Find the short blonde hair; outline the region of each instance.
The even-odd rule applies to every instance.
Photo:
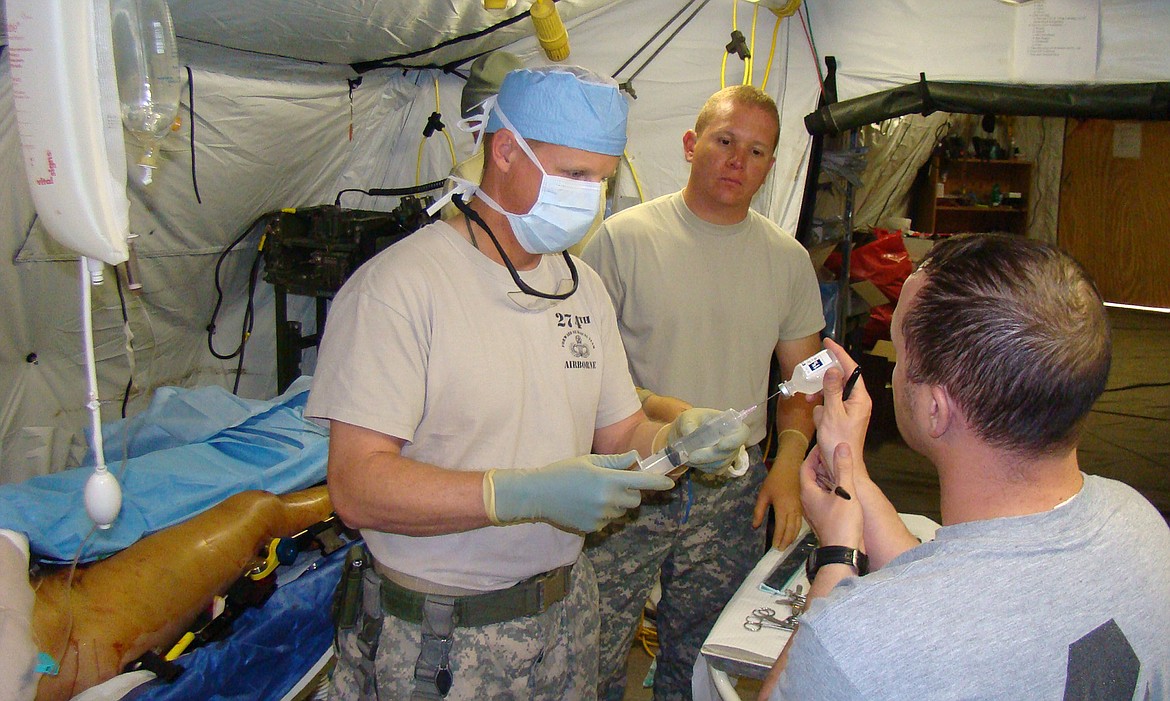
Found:
[[[754,107],[762,110],[768,114],[775,123],[776,133],[772,146],[773,151],[778,143],[779,131],[779,117],[777,105],[771,96],[759,88],[751,85],[732,85],[724,88],[711,95],[704,104],[697,117],[694,128],[695,133],[700,136],[714,118],[716,113],[724,103]]]

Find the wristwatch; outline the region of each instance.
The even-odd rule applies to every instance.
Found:
[[[809,555],[806,561],[806,574],[810,583],[814,580],[817,572],[822,566],[830,564],[846,564],[854,568],[859,576],[864,575],[868,572],[868,558],[865,553],[853,548],[842,546],[825,546],[814,549]]]

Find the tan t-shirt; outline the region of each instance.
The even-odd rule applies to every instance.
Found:
[[[723,226],[707,223],[689,211],[679,191],[610,216],[581,255],[600,275],[612,297],[634,380],[641,387],[688,401],[695,406],[744,409],[761,401],[775,389],[768,386],[770,362],[779,341],[797,339],[819,332],[824,326],[819,288],[808,253],[798,241],[753,209],[740,224]],[[749,417],[752,444],[766,436],[765,413],[759,410]]]
[[[569,298],[544,311],[523,310],[506,294],[517,289],[506,269],[487,258],[444,222],[437,222],[403,239],[362,266],[342,288],[331,307],[306,415],[343,421],[406,440],[404,456],[450,469],[531,468],[590,452],[594,430],[624,419],[639,409],[609,296],[595,273],[577,260],[581,287]],[[533,575],[575,561],[583,544],[580,536],[540,523],[485,528],[448,535],[421,537],[362,531],[374,558],[396,571],[442,585],[482,590],[502,588]],[[561,256],[551,255],[522,277],[537,290],[552,290],[569,273]]]

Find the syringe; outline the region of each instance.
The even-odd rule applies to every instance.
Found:
[[[729,409],[710,419],[691,432],[681,437],[652,455],[638,462],[639,470],[658,474],[668,474],[678,467],[687,464],[691,454],[698,450],[712,446],[743,424],[744,419],[768,401],[770,397],[761,402],[743,410]]]

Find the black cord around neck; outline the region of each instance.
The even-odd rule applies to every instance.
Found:
[[[549,293],[538,291],[524,282],[490,228],[480,215],[473,210],[463,199],[461,195],[454,195],[451,201],[461,213],[484,230],[500,255],[513,280],[522,292],[531,296],[553,300],[565,300],[577,291],[579,282],[578,272],[567,251],[563,251],[562,255],[569,269],[573,284],[571,289],[564,293]]]

